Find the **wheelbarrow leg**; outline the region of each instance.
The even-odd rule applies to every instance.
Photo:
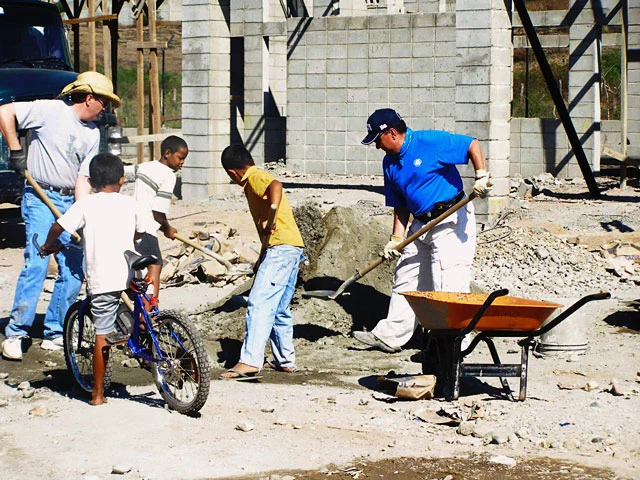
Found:
[[[442,379],[443,391],[444,396],[447,401],[457,400],[459,396],[460,384],[460,368],[461,358],[460,353],[461,339],[447,335],[443,335],[438,337],[438,350],[440,365],[440,371]]]
[[[492,339],[486,336],[485,341],[488,347],[493,361],[495,365],[502,365],[496,348],[494,343]],[[508,381],[506,377],[499,377],[504,393],[513,401],[515,401],[510,388]]]
[[[528,363],[529,350],[532,346],[530,341],[525,340],[525,341],[521,343],[521,361],[520,384],[519,394],[518,401],[525,401],[526,397],[527,387]]]

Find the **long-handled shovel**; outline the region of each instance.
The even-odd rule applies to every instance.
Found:
[[[381,264],[386,260],[384,257],[379,257],[363,269],[357,272],[352,276],[340,285],[336,291],[328,290],[319,290],[303,292],[302,296],[306,298],[312,297],[330,300],[334,300],[345,291],[345,289]],[[406,245],[411,243],[430,230],[443,220],[477,197],[473,192],[470,195],[454,205],[437,217],[432,220],[417,231],[408,237],[394,248],[400,252]]]
[[[40,198],[47,206],[53,214],[56,219],[59,219],[62,215],[58,208],[54,204],[37,182],[33,178],[27,170],[25,170],[24,175],[28,183],[35,191]],[[81,243],[81,236],[77,233],[72,234],[72,238],[75,243]]]

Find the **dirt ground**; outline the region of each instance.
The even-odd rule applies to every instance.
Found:
[[[374,259],[388,238],[392,216],[384,204],[380,178],[296,176],[280,166],[275,169],[294,208],[307,243],[309,263],[302,268],[299,288],[292,304],[298,371],[292,374],[265,371],[262,380],[252,383],[218,380],[218,374],[236,362],[243,334],[245,309],[230,299],[247,293],[250,278],[242,278],[223,287],[201,282],[162,289],[161,306],[185,310],[203,334],[214,369],[209,400],[198,415],[190,417],[167,411],[147,372],[122,365],[126,359],[119,351],[108,405],[92,408],[71,386],[62,354],[41,350],[38,327],[22,362],[0,361],[0,470],[3,480],[33,478],[94,480],[121,477],[133,479],[288,478],[391,478],[475,479],[524,478],[577,479],[638,478],[640,388],[638,288],[637,256],[621,267],[604,258],[602,244],[611,252],[616,245],[640,243],[640,188],[635,180],[622,192],[613,177],[599,177],[603,199],[590,201],[584,182],[559,182],[547,177],[514,184],[509,210],[481,233],[474,268],[474,291],[488,291],[506,286],[512,295],[570,305],[583,296],[606,289],[613,298],[591,302],[573,314],[567,336],[577,342],[558,355],[530,355],[526,402],[512,402],[504,395],[496,378],[464,379],[459,400],[447,403],[439,394],[433,400],[403,401],[378,390],[377,378],[390,372],[420,374],[421,364],[415,362],[421,342],[418,337],[397,355],[366,349],[349,338],[350,331],[373,327],[386,313],[393,265],[384,264],[364,277],[335,302],[301,296],[304,290],[333,289]],[[247,259],[253,261],[260,246],[240,188],[228,195],[194,204],[176,202],[169,216],[181,232],[204,231],[223,234],[233,227],[237,232],[232,241]],[[17,210],[4,204],[0,210],[0,328],[7,323],[21,263],[24,229]],[[495,341],[503,363],[519,363],[518,339],[500,338]],[[483,344],[470,355],[473,362],[491,361]],[[38,305],[38,322],[42,320],[49,296],[45,291]],[[458,427],[441,423],[443,413],[463,420]],[[27,380],[34,389],[30,397],[19,385]],[[163,239],[165,255],[179,248]],[[510,378],[511,389],[518,391],[517,378]]]

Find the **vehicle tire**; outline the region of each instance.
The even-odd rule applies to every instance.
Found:
[[[157,351],[157,346],[153,344],[154,356],[159,362],[152,364],[152,373],[158,390],[170,408],[184,414],[194,413],[200,410],[206,402],[210,387],[211,368],[208,360],[208,356],[201,337],[197,329],[185,315],[176,311],[168,310],[159,313],[153,320],[153,327],[161,354]]]
[[[64,354],[67,367],[76,385],[83,391],[90,394],[93,388],[93,354],[95,342],[95,328],[90,309],[90,303],[87,303],[83,317],[82,333],[80,330],[80,307],[83,301],[76,301],[69,309],[66,314],[63,328]],[[105,370],[104,385],[105,391],[110,387],[112,374],[112,356],[111,354]]]

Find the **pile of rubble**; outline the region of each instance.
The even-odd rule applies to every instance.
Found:
[[[635,284],[640,278],[636,275],[623,275],[615,270],[615,255],[605,259],[605,250],[593,251],[582,245],[575,245],[540,228],[516,226],[501,226],[502,235],[496,236],[494,231],[479,235],[478,246],[474,263],[474,279],[478,286],[489,292],[501,288],[508,288],[511,295],[534,298],[544,295],[567,297],[577,297],[600,291],[612,291],[621,286]]]

